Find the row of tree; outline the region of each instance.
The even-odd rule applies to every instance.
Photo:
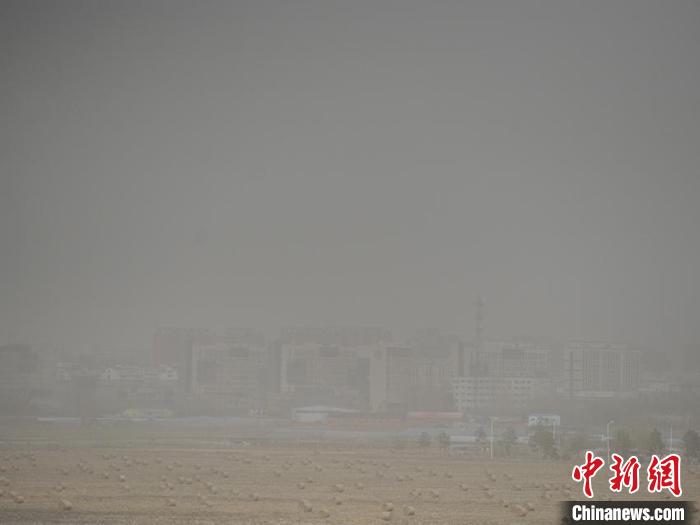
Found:
[[[658,429],[655,428],[640,437],[633,438],[628,430],[624,428],[619,428],[610,443],[611,451],[626,457],[632,454],[662,454],[667,448]],[[530,441],[530,445],[545,458],[554,458],[559,457],[560,453],[549,428],[538,426]],[[594,447],[587,436],[582,433],[577,433],[561,442],[561,455],[567,457],[575,454],[579,454]],[[682,438],[685,457],[696,459],[700,459],[700,436],[694,429],[688,429]]]
[[[580,432],[562,439],[557,443],[551,428],[539,424],[529,439],[529,445],[532,451],[546,459],[555,459],[580,454],[587,450],[596,448],[587,435]],[[641,435],[637,433],[634,438],[626,428],[619,428],[610,443],[611,450],[625,457],[633,453],[662,454],[666,448],[659,430],[655,428]],[[507,427],[494,439],[494,453],[499,456],[510,456],[516,451],[517,435],[513,427]],[[689,458],[700,459],[700,435],[694,430],[690,429],[683,434],[684,455]],[[442,449],[448,448],[450,443],[450,437],[445,431],[437,435],[437,444]],[[485,445],[488,441],[488,436],[481,426],[477,431],[475,436],[477,444]],[[432,444],[432,437],[425,431],[419,438],[419,445],[426,448]]]

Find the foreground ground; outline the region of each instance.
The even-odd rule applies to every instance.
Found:
[[[15,446],[0,450],[0,523],[103,523],[107,524],[196,523],[294,524],[298,523],[365,524],[394,523],[416,524],[478,524],[555,523],[558,519],[558,501],[581,498],[580,488],[570,480],[572,462],[501,460],[491,461],[487,458],[452,457],[436,449],[406,449],[336,444],[327,446],[245,445],[224,448],[142,447],[60,447]],[[683,473],[684,496],[691,500],[700,493],[700,477],[697,467],[686,467]],[[595,479],[596,498],[610,498],[606,488],[606,472]],[[634,499],[652,499],[643,489]]]

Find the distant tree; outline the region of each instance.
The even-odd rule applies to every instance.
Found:
[[[531,446],[536,450],[540,452],[545,459],[554,459],[558,457],[558,454],[554,442],[554,438],[550,429],[540,424],[538,424],[530,441]]]
[[[501,441],[503,448],[505,454],[509,456],[511,453],[513,447],[517,441],[517,435],[515,431],[512,427],[508,427],[503,433],[501,437]]]
[[[690,429],[684,434],[683,438],[684,446],[685,444],[686,455],[691,458],[695,458],[700,457],[700,435],[694,430]]]
[[[430,446],[431,442],[431,438],[430,434],[426,432],[422,432],[420,435],[419,440],[419,446],[422,448],[426,448]]]
[[[657,428],[654,428],[649,435],[647,441],[647,451],[651,454],[657,454],[661,452],[664,448],[664,444],[660,433]]]
[[[565,446],[567,454],[577,454],[581,453],[589,448],[589,440],[584,432],[579,431],[566,441]]]
[[[628,430],[621,428],[616,431],[614,442],[614,452],[616,452],[624,457],[628,456],[631,448],[631,440]]]
[[[448,448],[450,443],[450,438],[448,434],[444,431],[439,434],[437,438],[439,447],[444,450]]]
[[[476,432],[475,436],[477,443],[482,443],[486,441],[486,433],[483,427],[479,427]]]

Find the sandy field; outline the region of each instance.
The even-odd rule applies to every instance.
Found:
[[[69,447],[28,450],[19,447],[0,450],[0,523],[150,524],[154,523],[253,524],[466,524],[556,523],[559,517],[558,501],[582,498],[580,487],[570,479],[572,461],[506,460],[453,456],[436,449],[399,449],[334,445],[317,447],[254,445],[215,449],[142,447],[138,448]],[[684,499],[695,499],[700,492],[700,467],[685,466],[683,474]],[[595,480],[596,499],[607,499],[607,472],[601,472]],[[650,498],[644,489],[630,499],[668,499],[666,493]]]

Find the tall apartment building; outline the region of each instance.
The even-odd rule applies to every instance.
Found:
[[[452,353],[441,358],[422,355],[413,346],[390,343],[377,343],[370,345],[349,347],[314,343],[282,344],[279,349],[280,361],[280,392],[292,399],[294,405],[307,404],[320,404],[384,412],[404,412],[410,410],[444,410],[451,407],[450,383],[457,370],[459,346],[455,346]]]
[[[549,377],[549,362],[552,349],[552,345],[543,343],[521,342],[507,342],[485,342],[482,347],[480,355],[483,362],[484,375],[499,377]]]
[[[205,329],[199,329],[172,327],[162,327],[155,332],[153,340],[152,359],[153,365],[158,366],[163,365],[176,367],[178,371],[178,392],[182,395],[187,395],[191,392],[192,378],[192,349],[195,344],[213,344],[218,338],[212,331]]]
[[[467,373],[456,377],[452,380],[452,393],[455,406],[458,410],[467,412],[495,406],[509,406],[515,408],[522,408],[533,398],[547,391],[551,385],[550,363],[553,347],[547,343],[509,341],[503,342],[483,342],[479,351],[472,349],[468,358]]]
[[[375,346],[355,346],[349,347],[332,344],[325,344],[307,342],[299,344],[283,344],[279,346],[280,393],[289,397],[296,404],[321,404],[366,409],[370,403],[370,363],[375,357]]]
[[[219,341],[212,344],[195,344],[192,349],[191,380],[190,392],[193,399],[203,405],[221,412],[232,412],[263,408],[267,389],[266,371],[268,362],[268,352],[266,346]]]
[[[599,342],[589,342],[575,341],[566,344],[564,352],[564,368],[563,373],[566,391],[572,397],[589,397],[594,398],[624,395],[631,395],[637,392],[639,388],[640,352],[636,349],[631,348],[626,344]]]

